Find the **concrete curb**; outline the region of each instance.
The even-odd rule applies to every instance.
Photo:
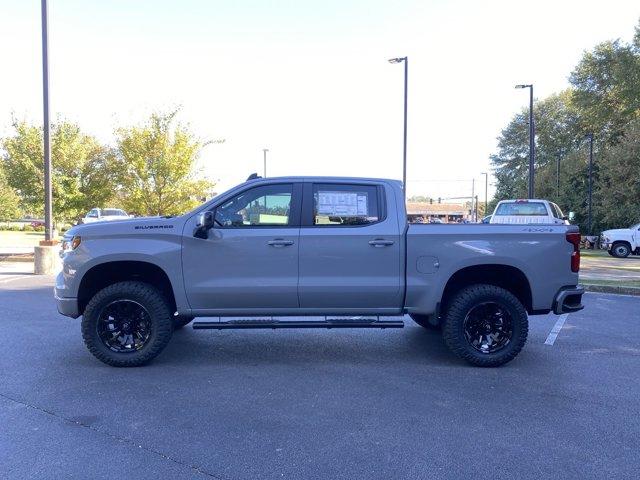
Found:
[[[603,285],[591,284],[582,284],[587,292],[605,293],[640,296],[640,287],[620,286]]]

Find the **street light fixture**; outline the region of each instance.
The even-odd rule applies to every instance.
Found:
[[[594,133],[589,133],[584,136],[590,141],[590,148],[588,170],[588,224],[587,229],[588,235],[592,235],[592,182],[593,160],[593,151]]]
[[[516,89],[530,88],[529,124],[529,174],[528,195],[529,199],[534,198],[534,179],[535,157],[535,128],[533,112],[533,84],[520,84],[515,86]]]
[[[408,87],[408,56],[388,59],[389,63],[395,64],[404,62],[404,120],[403,143],[403,189],[404,199],[406,203],[406,197],[407,187],[406,183],[407,157],[407,109]]]

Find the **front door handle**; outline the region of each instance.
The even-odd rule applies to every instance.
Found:
[[[368,242],[371,246],[377,247],[381,247],[390,246],[394,244],[394,241],[390,240],[380,239],[376,239]]]
[[[276,247],[280,247],[289,246],[294,244],[294,241],[290,240],[279,239],[275,239],[267,242],[268,245],[271,246]]]

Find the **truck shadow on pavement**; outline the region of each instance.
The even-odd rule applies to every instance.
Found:
[[[449,352],[438,332],[431,332],[410,324],[403,329],[382,332],[372,331],[281,331],[195,332],[188,327],[181,331],[175,332],[171,342],[162,354],[155,360],[153,364],[178,364],[247,365],[328,364],[349,364],[385,365],[402,363],[459,365],[464,363]]]

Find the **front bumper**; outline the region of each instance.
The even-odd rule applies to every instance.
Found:
[[[566,287],[560,290],[556,295],[553,305],[553,310],[555,314],[561,314],[577,312],[583,309],[584,307],[581,302],[582,296],[586,290],[580,284],[573,287]]]
[[[54,288],[54,296],[58,312],[63,315],[74,318],[80,317],[77,298],[73,297],[63,297],[59,296],[58,288]]]

